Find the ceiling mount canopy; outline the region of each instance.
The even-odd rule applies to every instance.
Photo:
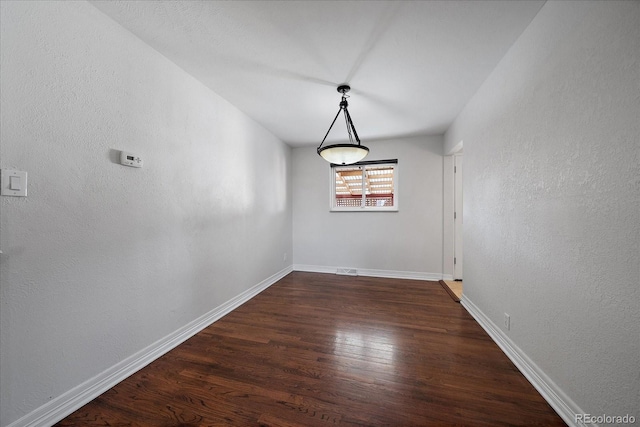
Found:
[[[367,156],[369,149],[361,144],[357,133],[348,110],[347,93],[351,90],[349,85],[344,84],[337,87],[337,91],[343,95],[339,106],[339,110],[329,128],[317,150],[318,154],[330,163],[344,165],[355,163]],[[343,113],[345,119],[349,141],[349,143],[342,143],[325,146],[323,144],[341,112]]]

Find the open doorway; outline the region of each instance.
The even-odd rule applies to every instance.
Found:
[[[445,238],[443,271],[446,272],[441,283],[444,288],[455,301],[460,301],[463,293],[463,264],[464,260],[463,253],[463,172],[463,153],[462,140],[445,157],[445,190],[445,210],[444,234]]]
[[[454,157],[454,272],[453,276],[455,281],[463,281],[463,186],[463,154],[456,154]]]

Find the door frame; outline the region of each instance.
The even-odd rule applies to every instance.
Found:
[[[453,276],[454,280],[463,280],[463,192],[463,155],[460,151],[453,156],[454,164],[454,218],[453,237],[454,257]]]
[[[442,274],[443,280],[454,280],[454,267],[455,249],[454,219],[455,209],[454,203],[455,179],[454,167],[455,163],[455,155],[463,155],[463,141],[461,140],[443,155],[443,215],[442,266]],[[460,231],[457,236],[461,236]]]

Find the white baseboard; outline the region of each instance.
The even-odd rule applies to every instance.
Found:
[[[442,274],[429,273],[423,272],[400,271],[388,270],[362,269],[358,269],[357,274],[361,276],[402,279],[422,280],[429,281],[437,281],[442,278]]]
[[[101,373],[52,400],[12,423],[7,427],[47,427],[54,424],[152,362],[246,302],[294,270],[291,265],[235,297],[177,330]]]
[[[442,280],[444,280],[453,281],[454,279],[453,275],[448,274],[444,275],[443,273],[441,281]]]
[[[339,267],[325,266],[307,265],[297,264],[293,264],[293,271],[312,272],[319,273],[323,273],[336,274]]]
[[[443,275],[438,273],[415,272],[407,271],[384,270],[368,269],[356,268],[357,273],[355,275],[361,276],[374,277],[389,278],[406,279],[432,281],[437,281],[443,279]],[[338,272],[345,269],[345,267],[324,266],[293,264],[293,271],[313,272],[320,273],[339,274]]]
[[[564,421],[571,427],[582,427],[594,425],[576,421],[576,414],[585,414],[585,412],[562,391],[529,357],[495,324],[472,302],[463,295],[461,301],[461,305],[467,310],[503,351],[520,371]]]

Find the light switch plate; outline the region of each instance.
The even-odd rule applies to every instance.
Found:
[[[27,172],[7,169],[2,169],[1,174],[1,179],[0,184],[1,188],[0,195],[5,196],[27,197]],[[14,191],[12,188],[20,188]]]

